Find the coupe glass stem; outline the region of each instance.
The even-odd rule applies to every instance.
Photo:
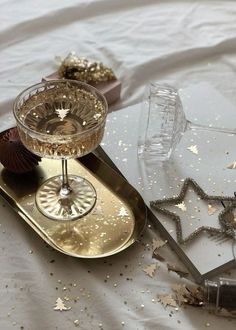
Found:
[[[69,183],[68,174],[67,165],[67,161],[66,159],[62,159],[62,185],[60,191],[60,195],[65,197],[70,194],[72,190],[71,189]]]
[[[189,121],[187,121],[186,128],[185,130],[198,130],[211,131],[224,133],[231,134],[236,134],[236,129],[231,129],[216,127],[208,126],[206,125],[196,124]]]

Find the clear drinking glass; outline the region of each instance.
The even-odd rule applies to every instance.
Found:
[[[179,142],[185,131],[190,130],[201,130],[214,131],[232,134],[236,134],[236,130],[226,129],[215,127],[195,124],[186,119],[182,104],[177,89],[165,84],[162,85],[154,82],[147,87],[144,100],[142,104],[142,110],[140,118],[140,126],[139,131],[140,133],[138,143],[138,151],[139,157],[147,159],[152,158],[158,161],[164,161],[169,159],[173,151]]]
[[[86,179],[76,175],[69,175],[67,169],[67,160],[80,157],[90,152],[98,146],[102,139],[104,132],[105,123],[107,114],[107,104],[103,95],[92,86],[77,81],[69,80],[55,80],[53,81],[39,83],[24,90],[16,99],[14,103],[14,112],[20,137],[22,142],[30,151],[39,156],[54,159],[60,159],[62,162],[62,175],[58,175],[50,178],[41,185],[36,194],[36,203],[39,210],[48,217],[57,220],[75,220],[87,214],[94,206],[96,202],[96,192],[92,184]]]

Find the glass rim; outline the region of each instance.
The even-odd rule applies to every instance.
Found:
[[[55,79],[53,80],[40,82],[29,86],[19,93],[15,99],[13,105],[13,114],[15,118],[17,123],[18,123],[28,131],[31,132],[36,135],[41,136],[50,136],[47,134],[35,131],[26,125],[20,120],[18,115],[17,112],[18,109],[17,104],[21,98],[23,94],[32,89],[34,89],[39,86],[43,86],[52,84],[53,82],[56,83],[67,83],[67,82],[75,84],[86,87],[86,88],[91,90],[99,95],[99,96],[102,100],[104,104],[105,114],[102,121],[94,126],[95,127],[91,127],[84,131],[72,134],[65,135],[63,136],[67,138],[73,137],[89,133],[89,132],[94,130],[102,126],[104,123],[106,119],[108,112],[108,104],[106,99],[104,95],[96,88],[95,87],[84,82],[79,81],[71,79]],[[63,135],[59,135],[57,136],[62,137]]]

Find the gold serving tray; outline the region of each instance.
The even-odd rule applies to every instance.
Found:
[[[146,221],[146,207],[141,197],[135,189],[120,175],[98,157],[91,153],[80,160],[72,160],[68,161],[68,165],[69,173],[79,175],[89,180],[93,185],[97,192],[97,201],[95,206],[89,214],[80,219],[73,221],[57,221],[49,219],[38,211],[35,201],[35,193],[42,182],[50,177],[61,173],[61,166],[60,161],[43,159],[37,168],[31,172],[26,174],[14,174],[4,169],[0,163],[0,193],[24,220],[38,233],[41,238],[54,248],[61,252],[75,257],[84,258],[96,258],[105,257],[120,252],[135,242],[138,238],[145,227]]]

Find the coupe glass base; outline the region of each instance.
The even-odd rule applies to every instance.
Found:
[[[73,175],[69,175],[68,178],[69,179],[70,193],[66,195],[62,193],[62,176],[55,176],[49,179],[43,183],[39,189],[36,194],[36,203],[39,211],[47,217],[56,220],[65,221],[78,219],[84,216],[91,211],[94,206],[96,202],[97,197],[95,189],[89,181],[82,177]]]

